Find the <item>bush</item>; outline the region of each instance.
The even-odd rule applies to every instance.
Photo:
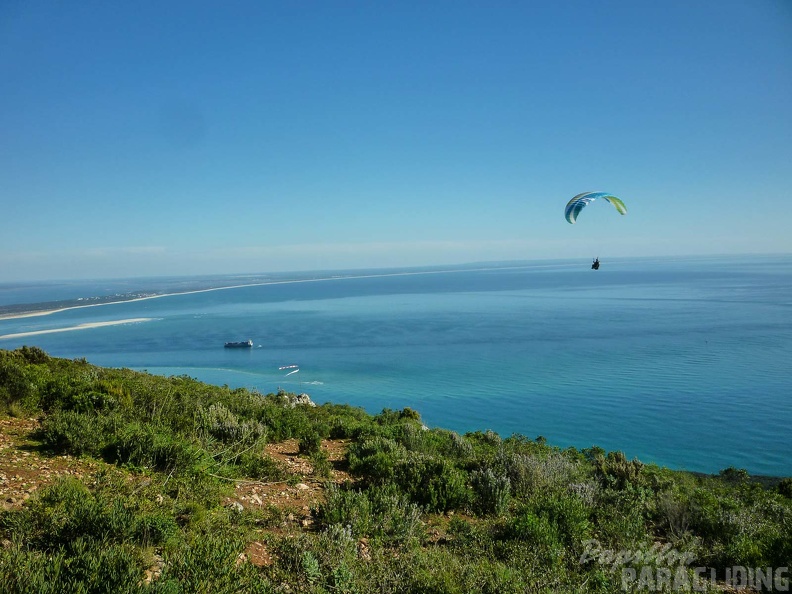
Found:
[[[28,364],[39,365],[48,363],[52,360],[46,352],[38,347],[23,346],[17,351]]]
[[[86,594],[128,594],[144,592],[141,583],[143,573],[142,560],[135,550],[127,545],[109,544],[80,537],[57,551],[45,555],[18,545],[0,551],[0,585],[4,594],[59,594],[63,592],[78,592]]]
[[[787,498],[792,499],[792,478],[783,478],[779,483],[777,487],[778,492],[782,495]]]
[[[238,444],[242,446],[247,446],[265,438],[266,434],[266,427],[261,423],[254,420],[240,421],[237,416],[221,403],[214,403],[207,410],[199,412],[199,426],[202,433],[210,436],[225,444]]]
[[[310,460],[313,469],[312,472],[313,476],[320,478],[330,478],[332,474],[332,465],[326,452],[320,449],[312,454],[311,453]]]
[[[161,513],[150,513],[141,515],[136,518],[132,532],[133,539],[145,547],[159,545],[163,543],[178,532],[178,526],[175,520],[172,516]]]
[[[218,594],[263,593],[270,591],[269,584],[258,573],[253,565],[239,562],[239,557],[242,552],[242,541],[226,536],[204,535],[173,550],[166,550],[164,554],[164,564],[161,576],[147,591],[163,594],[167,593],[194,592]]]
[[[476,470],[471,473],[471,481],[473,489],[476,494],[475,506],[478,512],[483,515],[493,514],[498,515],[502,514],[507,510],[510,498],[510,493],[511,487],[509,479],[503,474],[497,474],[490,467],[483,470]]]
[[[289,475],[288,471],[283,464],[268,455],[251,452],[246,452],[239,456],[233,468],[234,472],[236,476],[259,480],[274,481],[279,481],[286,480]]]
[[[94,414],[71,411],[56,411],[45,418],[41,425],[40,436],[44,445],[56,453],[66,453],[78,456],[85,454],[98,457],[106,446],[110,433],[119,420],[112,416],[98,416]]]
[[[73,411],[83,413],[92,413],[104,411],[111,411],[117,409],[119,404],[116,398],[102,392],[92,390],[88,391],[73,391],[64,396],[60,403],[61,410]]]
[[[689,502],[683,495],[669,491],[665,491],[657,495],[656,502],[656,521],[659,528],[666,537],[673,542],[683,539],[689,532],[692,515]]]
[[[410,498],[414,502],[433,512],[444,512],[463,507],[471,501],[471,494],[466,485],[466,474],[445,459],[428,457],[420,454],[412,454],[406,460],[399,463],[394,470],[394,481]]]
[[[574,495],[555,495],[544,499],[535,507],[538,513],[546,517],[557,526],[562,540],[568,547],[575,549],[581,546],[584,541],[590,538],[591,534],[590,509]]]
[[[407,450],[435,456],[442,456],[462,460],[469,458],[473,453],[473,445],[465,438],[454,432],[441,429],[430,429],[414,424],[403,424],[402,429],[401,441]]]
[[[124,427],[119,433],[112,444],[106,450],[106,455],[111,460],[137,468],[151,468],[162,471],[173,471],[182,472],[195,467],[202,462],[208,461],[208,454],[196,444],[182,437],[173,434],[165,427],[134,423]]]
[[[383,537],[387,543],[407,546],[418,543],[423,537],[423,523],[421,519],[422,510],[419,506],[409,501],[405,495],[393,487],[375,488],[368,493],[377,527],[373,535]]]
[[[76,479],[63,479],[41,492],[38,498],[32,499],[23,510],[4,512],[0,519],[0,530],[13,540],[24,542],[31,548],[43,551],[57,551],[78,539],[96,539],[106,543],[136,543],[142,546],[148,546],[160,544],[178,529],[172,517],[159,513],[139,513],[123,498],[115,498],[114,494],[96,495]]]
[[[320,451],[321,447],[321,437],[317,431],[313,430],[307,430],[302,435],[299,440],[298,448],[301,455],[309,456]]]
[[[648,538],[646,521],[647,505],[647,495],[644,491],[633,488],[621,490],[610,488],[600,489],[596,505],[592,510],[593,520],[598,532],[598,537],[608,549],[633,549],[641,545]]]
[[[375,527],[371,503],[369,499],[363,492],[331,484],[325,494],[325,500],[316,511],[317,520],[325,527],[329,527],[333,525],[348,526],[355,537],[371,534]]]
[[[0,359],[0,412],[6,412],[14,405],[21,405],[30,404],[34,397],[35,393],[34,386],[29,378],[25,368],[9,358],[4,357]]]
[[[628,461],[623,452],[609,452],[606,457],[599,455],[595,457],[594,462],[595,472],[605,486],[617,489],[624,489],[629,485],[640,486],[643,484],[642,479],[642,473],[643,465],[639,460],[635,459]]]
[[[518,497],[527,497],[534,493],[543,493],[565,489],[574,484],[580,473],[579,464],[558,453],[552,453],[545,456],[526,454],[500,449],[493,463],[496,468],[502,469],[503,473],[509,478],[513,494]]]
[[[392,485],[384,487],[375,487],[366,491],[341,488],[335,485],[330,485],[326,493],[325,501],[316,511],[317,518],[329,531],[333,526],[349,528],[351,535],[358,537],[366,536],[378,538],[389,544],[404,546],[418,542],[422,536],[423,530],[421,519],[421,509],[410,501]]]
[[[391,480],[394,474],[396,466],[405,458],[406,452],[404,448],[391,439],[380,437],[376,437],[351,444],[347,451],[347,456],[350,472],[355,475],[364,477],[369,483],[378,484]]]
[[[547,516],[538,514],[534,510],[526,509],[516,515],[509,527],[509,537],[526,542],[535,550],[539,557],[541,565],[551,565],[554,559],[560,558],[563,553],[563,546],[559,529]]]

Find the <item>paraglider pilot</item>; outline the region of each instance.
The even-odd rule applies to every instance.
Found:
[[[596,258],[595,258],[592,264],[591,268],[595,270],[598,270],[600,265],[598,257]]]

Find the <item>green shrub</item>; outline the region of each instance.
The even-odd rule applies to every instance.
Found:
[[[237,416],[221,403],[214,403],[206,411],[200,410],[198,423],[201,431],[225,444],[238,444],[242,446],[247,446],[265,438],[267,430],[263,424],[255,420],[246,420],[240,421]]]
[[[272,441],[277,442],[301,436],[312,429],[312,425],[304,406],[291,406],[287,398],[283,396],[267,395],[255,418],[267,428],[269,437]]]
[[[126,498],[116,498],[114,494],[96,495],[76,479],[62,479],[44,490],[21,510],[4,512],[0,517],[0,529],[9,539],[24,542],[33,549],[48,551],[56,551],[80,538],[120,544],[133,542],[143,546],[160,544],[177,530],[176,524],[172,517],[159,513],[138,513]]]
[[[546,517],[557,526],[562,540],[569,547],[575,549],[591,537],[590,509],[576,496],[569,494],[558,494],[542,499],[535,507],[536,511]]]
[[[656,515],[655,520],[658,527],[663,535],[670,540],[674,542],[681,540],[689,534],[692,517],[692,511],[687,497],[680,493],[669,491],[665,491],[658,494],[656,498]]]
[[[312,468],[312,475],[319,478],[330,478],[332,474],[332,465],[326,452],[320,449],[310,455],[310,460]]]
[[[66,453],[78,456],[86,454],[98,457],[106,446],[111,433],[118,422],[117,418],[113,416],[98,416],[92,413],[83,413],[69,410],[63,411],[57,410],[45,418],[41,425],[40,434],[43,445],[57,453]]]
[[[778,492],[785,497],[792,500],[792,477],[788,477],[790,478],[785,478],[780,481],[777,487]]]
[[[323,526],[328,527],[333,525],[348,526],[355,536],[362,536],[369,535],[375,528],[371,503],[366,494],[361,491],[339,487],[331,483],[326,491],[325,500],[318,508],[316,512],[317,519]]]
[[[241,592],[253,594],[271,592],[269,584],[256,570],[251,564],[239,562],[243,543],[241,539],[207,534],[173,549],[164,551],[164,563],[161,577],[146,590],[157,594],[176,593],[237,594]]]
[[[498,515],[502,514],[507,510],[510,498],[511,485],[508,477],[504,474],[497,474],[490,467],[483,470],[476,470],[471,473],[471,484],[476,495],[475,506],[478,512],[483,515],[493,514]]]
[[[27,363],[35,365],[50,363],[51,359],[46,352],[38,347],[32,346],[23,346],[17,351]]]
[[[348,439],[358,437],[361,433],[365,424],[358,421],[342,418],[335,418],[331,424],[329,436],[332,439]]]
[[[132,538],[143,546],[153,546],[162,544],[169,538],[177,533],[178,526],[175,520],[171,515],[167,515],[163,513],[150,513],[137,516],[132,531]]]
[[[45,411],[66,410],[76,410],[84,412],[90,409],[84,404],[82,395],[92,391],[92,379],[82,374],[74,373],[70,374],[53,374],[41,389],[41,404]]]
[[[74,391],[69,393],[63,397],[60,403],[60,408],[63,410],[85,413],[91,413],[105,411],[111,411],[118,408],[119,404],[116,398],[102,392],[91,390],[89,391]]]
[[[596,456],[594,460],[594,464],[595,472],[605,486],[612,487],[618,489],[624,489],[629,485],[642,486],[642,473],[643,465],[639,460],[635,459],[628,461],[623,452],[616,452],[610,452],[604,457],[600,455]]]
[[[389,486],[372,488],[367,494],[370,501],[373,514],[376,524],[374,535],[383,538],[388,544],[404,546],[408,546],[416,544],[422,539],[424,530],[421,519],[422,511],[419,506],[409,501],[393,484]]]
[[[741,480],[739,487],[698,488],[691,494],[691,531],[702,540],[701,554],[706,563],[719,569],[732,566],[758,567],[787,561],[779,557],[779,551],[791,551],[788,526],[792,524],[792,509],[778,496],[760,489],[756,489]]]
[[[207,460],[207,452],[198,445],[182,437],[172,434],[167,427],[134,423],[121,428],[114,441],[106,450],[106,454],[111,460],[138,468],[152,468],[162,471],[177,471],[182,472],[192,468]]]
[[[473,445],[465,438],[454,432],[441,429],[431,429],[412,423],[404,423],[401,429],[401,442],[407,450],[430,455],[447,457],[462,460],[469,458],[473,453]]]
[[[349,528],[350,534],[356,537],[375,537],[391,545],[407,546],[416,543],[422,538],[423,530],[421,519],[421,509],[413,503],[393,485],[381,487],[374,487],[365,491],[361,491],[330,485],[326,492],[325,502],[320,505],[316,512],[318,521],[329,530],[333,526]]]
[[[237,458],[233,467],[235,476],[268,481],[279,481],[286,480],[289,475],[288,471],[282,463],[267,455],[250,451],[242,454]]]
[[[401,462],[395,467],[393,480],[410,498],[414,502],[433,512],[443,512],[463,507],[471,501],[471,494],[466,485],[467,475],[445,459],[429,457],[419,454],[410,454],[407,459]]]
[[[300,437],[298,445],[299,454],[309,456],[321,450],[321,437],[317,431],[311,429],[304,431]]]
[[[396,466],[406,457],[406,452],[403,446],[397,444],[394,440],[382,437],[374,437],[350,445],[347,451],[347,456],[350,472],[354,475],[363,477],[370,483],[379,484],[392,479]]]
[[[482,444],[488,447],[496,447],[501,445],[503,441],[501,437],[495,432],[491,430],[484,431],[469,432],[464,436],[473,443]]]
[[[720,471],[719,476],[722,480],[731,484],[740,484],[749,480],[750,476],[747,470],[731,466]]]
[[[553,559],[561,557],[564,549],[559,528],[547,515],[541,515],[530,509],[526,509],[515,516],[510,526],[509,537],[527,542],[538,554],[542,565],[550,565]]]
[[[620,490],[611,488],[600,489],[595,508],[592,509],[593,521],[598,533],[599,540],[609,549],[634,549],[641,546],[648,538],[646,517],[647,509],[647,493],[643,490],[632,487],[627,489]]]
[[[78,538],[56,551],[45,555],[16,545],[0,552],[0,587],[4,594],[59,594],[67,592],[78,592],[86,594],[127,594],[143,592],[141,582],[143,571],[141,559],[134,549],[126,545],[110,544],[83,538]]]
[[[35,386],[26,367],[7,357],[2,357],[0,361],[0,413],[8,412],[12,406],[21,407],[28,410],[33,410],[37,405],[38,394]]]
[[[303,551],[301,558],[301,564],[307,580],[309,584],[315,585],[322,579],[322,572],[318,560],[311,551]]]
[[[551,491],[565,490],[579,479],[581,474],[579,464],[563,455],[555,452],[547,455],[541,454],[525,454],[500,448],[492,465],[499,469],[509,478],[513,494],[518,497],[527,497],[534,493],[545,493]]]

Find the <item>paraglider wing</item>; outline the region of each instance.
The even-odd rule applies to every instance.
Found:
[[[574,224],[578,216],[584,207],[594,200],[601,198],[611,203],[621,215],[626,214],[626,208],[623,202],[617,197],[605,192],[584,192],[571,199],[567,204],[565,210],[565,218],[570,224]]]

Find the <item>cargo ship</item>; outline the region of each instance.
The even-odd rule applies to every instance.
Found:
[[[246,340],[248,341],[230,342],[226,342],[224,346],[227,348],[253,348],[253,340]]]

